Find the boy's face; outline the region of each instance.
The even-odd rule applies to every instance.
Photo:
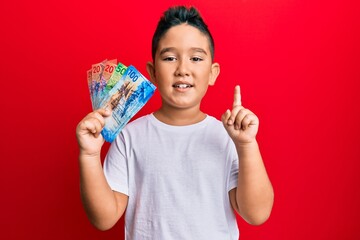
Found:
[[[209,41],[207,37],[196,28],[186,24],[182,24],[169,29],[159,42],[154,64],[148,63],[147,68],[152,80],[157,86],[162,98],[164,104],[170,107],[181,108],[188,108],[199,107],[201,100],[205,94],[209,85],[213,85],[219,73],[219,65],[216,63],[212,63]]]

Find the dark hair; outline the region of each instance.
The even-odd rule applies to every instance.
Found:
[[[203,20],[199,12],[196,8],[192,7],[188,8],[184,6],[174,6],[165,11],[159,21],[152,40],[152,57],[155,61],[155,56],[158,46],[158,44],[161,38],[170,28],[175,26],[180,25],[185,23],[196,28],[201,32],[206,35],[209,40],[210,50],[212,59],[214,59],[214,41],[212,36],[207,26]]]

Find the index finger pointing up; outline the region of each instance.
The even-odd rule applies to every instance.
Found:
[[[236,106],[240,106],[242,105],[241,100],[240,87],[238,84],[235,88],[234,92],[234,96],[233,107],[234,109]]]

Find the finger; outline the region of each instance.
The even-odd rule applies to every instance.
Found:
[[[233,108],[238,107],[236,106],[240,106],[242,105],[241,100],[240,86],[238,85],[237,85],[234,90],[234,95]]]
[[[227,124],[228,121],[230,116],[231,116],[231,111],[229,109],[222,115],[221,119],[223,123],[223,124]]]
[[[241,127],[244,131],[245,130],[252,125],[254,125],[258,124],[258,120],[256,116],[253,114],[247,114],[243,119]]]
[[[105,108],[101,108],[96,111],[97,112],[102,116],[105,117],[109,116],[111,113],[111,108],[107,105],[106,104]]]
[[[245,109],[241,106],[237,106],[233,108],[231,112],[231,115],[228,120],[227,124],[229,125],[233,125],[235,122],[235,120],[240,110]]]
[[[92,133],[93,134],[100,132],[105,125],[105,121],[104,118],[99,112],[95,111],[96,112],[91,112],[83,121],[83,129]]]
[[[100,134],[102,130],[103,126],[100,121],[95,120],[94,123],[96,131],[94,134],[95,137],[97,138]]]
[[[235,117],[234,124],[234,128],[238,130],[238,129],[242,128],[242,124],[243,120],[248,113],[249,115],[249,110],[248,110],[244,108],[243,108],[241,109],[240,109]]]
[[[82,125],[83,127],[81,128],[87,132],[91,132],[89,133],[95,134],[96,132],[96,125],[94,123],[93,119],[87,119],[85,120],[84,120]]]
[[[104,127],[105,125],[105,120],[103,114],[102,116],[100,112],[94,112],[94,113],[92,117],[93,118],[100,123],[101,127]]]

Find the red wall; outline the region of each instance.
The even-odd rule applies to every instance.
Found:
[[[243,104],[258,114],[261,122],[258,137],[267,169],[275,190],[275,203],[271,217],[264,225],[256,227],[247,225],[241,218],[238,222],[243,240],[268,239],[284,240],[309,239],[360,239],[359,223],[360,203],[359,181],[360,159],[360,106],[359,88],[360,72],[360,32],[359,3],[355,1],[320,1],[283,0],[267,1],[195,0],[191,3],[199,8],[213,33],[216,44],[216,59],[221,65],[221,74],[215,86],[211,88],[203,102],[203,109],[218,118],[231,104],[234,84],[241,84]],[[79,196],[77,149],[75,126],[91,109],[86,80],[86,71],[91,64],[107,58],[116,58],[126,64],[133,64],[146,75],[145,62],[151,59],[150,48],[151,37],[160,14],[172,3],[189,3],[185,1],[97,1],[2,1],[1,6],[1,70],[2,76],[1,111],[1,196],[0,239],[122,239],[123,221],[110,231],[102,232],[95,230],[88,221],[82,208]],[[160,105],[158,92],[136,117],[152,112]]]

